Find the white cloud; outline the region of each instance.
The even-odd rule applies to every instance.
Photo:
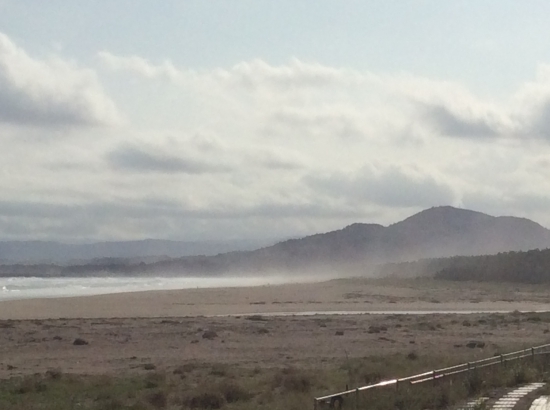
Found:
[[[139,56],[118,56],[106,51],[102,51],[97,54],[100,61],[108,68],[117,71],[128,71],[149,78],[163,78],[175,82],[185,83],[188,79],[201,80],[213,79],[228,84],[242,86],[248,89],[260,89],[269,86],[288,90],[297,87],[311,87],[316,88],[321,86],[340,85],[346,84],[351,85],[365,81],[366,76],[353,70],[329,67],[316,63],[306,63],[294,58],[287,65],[273,66],[260,59],[241,62],[228,69],[223,68],[201,71],[177,68],[170,60],[166,60],[160,64],[156,65]]]
[[[168,60],[156,65],[139,56],[121,57],[102,51],[98,56],[107,68],[119,71],[129,71],[146,78],[164,79],[184,87],[192,88],[222,101],[244,106],[273,122],[293,121],[298,127],[308,126],[314,136],[318,134],[315,128],[335,129],[333,134],[369,135],[390,131],[392,135],[414,132],[434,136],[489,139],[500,138],[550,138],[550,65],[540,65],[535,81],[526,84],[505,101],[494,102],[477,96],[461,85],[407,74],[381,75],[372,72],[333,67],[292,59],[287,64],[275,66],[259,59],[241,62],[231,67],[199,71],[178,68]]]
[[[78,67],[75,63],[56,57],[37,59],[31,57],[22,49],[13,43],[7,35],[0,33],[0,121],[12,124],[45,126],[58,125],[108,125],[120,122],[120,116],[113,101],[104,92],[94,71]]]
[[[342,86],[356,85],[365,81],[370,77],[353,70],[324,66],[317,63],[306,63],[294,58],[287,65],[273,66],[260,59],[235,64],[231,69],[220,69],[213,71],[214,75],[222,80],[256,90],[268,87],[278,88],[286,91],[298,88],[317,88],[337,85]]]
[[[550,152],[550,148],[535,131],[520,135],[545,118],[540,113],[550,92],[544,91],[545,71],[542,67],[536,80],[500,103],[479,97],[461,85],[403,74],[378,74],[293,60],[283,65],[272,65],[259,59],[210,70],[182,69],[168,60],[156,65],[141,57],[120,57],[104,51],[98,55],[104,69],[97,72],[129,117],[125,126],[108,130],[90,127],[77,130],[83,139],[56,139],[54,144],[41,146],[14,136],[10,152],[1,154],[4,171],[14,176],[0,180],[3,202],[0,207],[0,229],[22,239],[32,226],[41,226],[53,239],[79,234],[82,239],[164,237],[188,239],[226,237],[296,235],[336,229],[353,222],[377,222],[387,224],[433,205],[471,205],[493,213],[501,200],[512,214],[520,206],[538,217],[547,199],[536,195],[537,186],[548,190],[543,160]],[[39,130],[17,127],[16,136],[58,132],[47,126]],[[95,73],[62,61],[72,69],[99,82]],[[52,59],[37,62],[51,66]],[[85,218],[86,226],[79,230],[78,225]]]
[[[152,65],[144,58],[137,56],[123,57],[117,56],[106,51],[98,52],[98,57],[102,63],[111,69],[117,71],[129,71],[148,78],[165,78],[172,81],[177,82],[184,78],[186,76],[191,75],[192,71],[182,72],[176,68],[169,60],[159,65]]]
[[[221,68],[199,71],[177,68],[170,60],[156,65],[138,56],[122,57],[101,51],[99,58],[107,68],[117,71],[127,71],[148,79],[163,79],[204,96],[208,94],[210,102],[216,100],[227,106],[238,106],[250,116],[256,116],[266,122],[260,128],[272,135],[278,132],[286,134],[285,123],[294,128],[295,133],[302,133],[301,137],[326,135],[363,138],[381,133],[402,134],[410,129],[412,123],[420,122],[427,132],[434,129],[436,133],[453,136],[462,131],[473,132],[478,124],[490,123],[486,128],[492,132],[500,132],[499,117],[494,113],[495,109],[476,99],[460,87],[405,75],[385,76],[343,68],[328,67],[317,63],[306,63],[294,58],[286,65],[273,66],[259,59],[239,63],[230,68]],[[462,122],[471,123],[463,127]]]
[[[516,108],[515,114],[520,125],[518,132],[525,137],[533,136],[550,140],[550,64],[541,64],[538,68],[535,80],[527,83],[523,85],[513,99],[513,103]]]

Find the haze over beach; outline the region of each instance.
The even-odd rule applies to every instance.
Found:
[[[320,408],[350,408],[346,394],[329,394],[423,372],[439,383],[402,384],[391,396],[362,396],[354,389],[355,408],[424,410],[451,408],[484,397],[487,410],[509,389],[526,383],[550,381],[546,350],[531,349],[530,361],[478,372],[457,380],[434,369],[489,357],[511,358],[503,353],[550,343],[550,3],[543,1],[442,2],[437,0],[388,2],[167,0],[68,1],[0,0],[0,409],[92,410],[293,409]],[[530,393],[513,410],[526,410],[542,391]]]

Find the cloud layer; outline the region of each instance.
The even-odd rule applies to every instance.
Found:
[[[114,55],[105,51],[98,54],[100,61],[109,69],[121,72],[128,72],[150,79],[161,79],[183,87],[226,87],[224,92],[242,93],[263,103],[283,101],[293,106],[312,102],[312,98],[318,98],[317,103],[329,100],[333,108],[348,104],[360,108],[360,104],[371,104],[375,101],[386,100],[386,108],[399,111],[401,117],[408,115],[410,121],[418,122],[423,127],[441,136],[477,138],[494,137],[550,137],[548,118],[550,103],[550,65],[540,64],[534,81],[526,83],[506,101],[497,103],[479,98],[460,85],[403,74],[395,75],[381,75],[349,69],[329,67],[314,63],[306,63],[294,58],[287,65],[273,66],[259,59],[237,64],[230,68],[199,71],[177,68],[169,59],[158,65],[152,64],[143,58],[135,56],[126,57]],[[318,116],[310,119],[321,126],[324,117]]]
[[[276,66],[260,59],[239,62],[233,66],[199,70],[179,67],[168,59],[156,64],[141,56],[120,56],[106,50],[98,53],[92,67],[55,55],[42,58],[32,56],[6,36],[0,34],[0,132],[5,149],[0,154],[1,166],[0,239],[134,239],[148,237],[194,240],[292,236],[337,229],[354,222],[391,223],[427,207],[446,204],[469,207],[497,215],[510,214],[529,217],[550,226],[546,211],[550,198],[550,161],[550,67],[542,64],[533,78],[503,100],[481,97],[461,84],[400,73],[377,73],[292,59]],[[55,138],[61,131],[71,138]]]
[[[106,96],[93,70],[79,67],[75,64],[57,57],[38,59],[30,57],[24,50],[17,46],[4,34],[0,33],[0,121],[20,125],[48,126],[61,125],[110,125],[120,121],[120,116],[113,101]]]

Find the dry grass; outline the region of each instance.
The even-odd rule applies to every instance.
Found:
[[[137,375],[97,376],[51,373],[18,377],[0,381],[0,408],[8,410],[32,409],[37,408],[49,410],[90,409],[144,409],[237,409],[250,410],[260,408],[268,410],[312,408],[312,396],[344,388],[343,383],[351,378],[365,382],[372,382],[386,378],[387,374],[406,374],[424,371],[436,362],[446,362],[449,358],[420,355],[413,361],[406,355],[394,355],[385,357],[372,357],[335,367],[323,367],[303,369],[291,368],[232,368],[230,373],[219,373],[219,365],[195,363],[191,366],[181,365],[171,372],[159,371]],[[368,405],[373,410],[400,409],[443,409],[468,397],[491,394],[502,388],[544,379],[544,372],[550,368],[550,358],[540,356],[535,363],[530,359],[517,363],[484,370],[479,369],[457,377],[442,380],[436,383],[428,382],[416,386],[400,385],[398,390],[393,387],[368,392],[359,396],[359,406]],[[356,398],[352,396],[345,401],[353,403]]]

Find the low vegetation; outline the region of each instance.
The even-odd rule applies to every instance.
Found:
[[[510,313],[488,313],[419,315],[395,314],[332,316],[328,315],[276,317],[256,315],[223,318],[219,317],[115,319],[71,319],[16,321],[0,321],[0,344],[3,354],[0,360],[0,410],[43,409],[47,410],[100,409],[186,410],[190,409],[297,410],[313,408],[313,398],[397,377],[403,377],[550,342],[550,312]],[[547,364],[541,355],[535,360],[525,359],[523,365],[508,363],[448,379],[411,386],[405,384],[363,393],[359,397],[361,408],[384,409],[430,409],[443,408],[468,397],[493,396],[498,389],[545,378]],[[444,300],[468,284],[424,279],[420,290],[428,301],[437,293]],[[507,285],[503,297],[511,292],[529,300],[547,299],[547,292],[522,295],[529,285],[518,285],[509,290]],[[349,300],[372,298],[368,287],[354,286]],[[489,286],[497,290],[483,297],[500,299],[500,291],[495,284],[475,284],[475,288],[482,294]],[[416,280],[402,282],[403,290],[390,297],[412,297],[405,292]],[[346,398],[347,408],[353,408],[354,395]],[[74,345],[75,338],[84,338],[89,344]],[[468,290],[468,298],[478,295]]]
[[[493,401],[504,394],[507,389],[537,381],[547,381],[550,359],[544,355],[533,362],[528,359],[518,362],[481,369],[472,369],[471,371],[434,381],[428,377],[426,382],[413,386],[404,383],[396,389],[395,385],[370,391],[357,397],[359,408],[367,408],[377,410],[401,409],[405,410],[436,409],[446,409],[456,404],[483,397],[487,397]],[[346,397],[351,409],[356,404],[354,395]]]
[[[0,380],[0,408],[8,410],[38,409],[51,410],[70,410],[77,409],[102,410],[127,409],[142,410],[165,409],[274,409],[301,410],[313,407],[313,396],[341,390],[347,387],[363,385],[398,376],[404,376],[451,363],[453,356],[438,357],[414,351],[406,353],[344,361],[338,366],[323,366],[305,369],[292,368],[228,367],[221,364],[210,364],[191,362],[180,364],[172,370],[155,370],[132,375],[102,376],[67,374],[55,369],[39,374]],[[431,381],[416,386],[400,385],[397,390],[394,386],[362,394],[358,398],[360,407],[368,404],[370,409],[443,409],[458,401],[482,395],[493,394],[500,389],[532,381],[545,379],[545,373],[549,368],[550,358],[538,355],[535,361],[529,359],[492,368],[480,369],[457,377],[445,379],[435,383]],[[348,405],[354,404],[354,396],[345,399]]]

